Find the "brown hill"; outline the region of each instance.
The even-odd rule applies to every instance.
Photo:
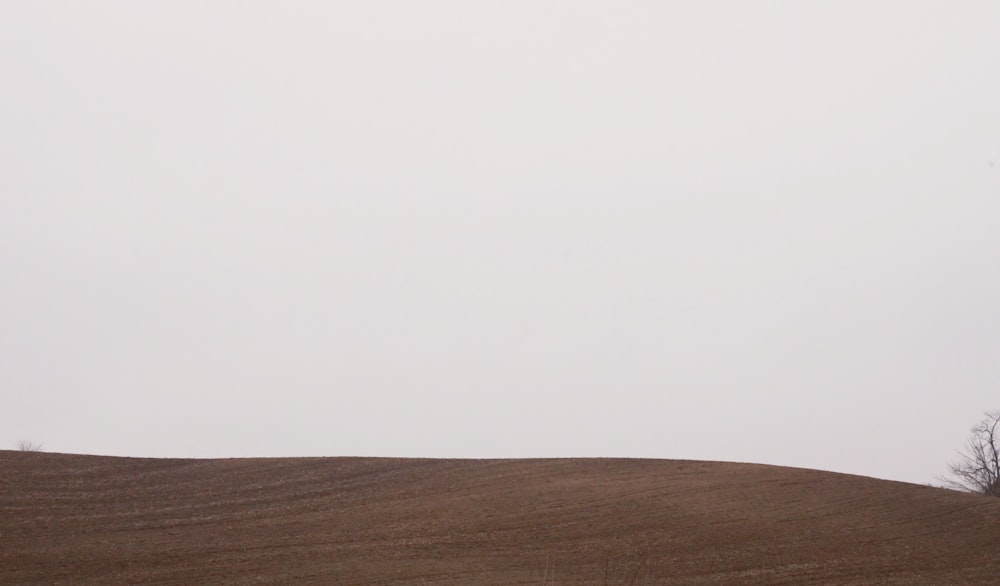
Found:
[[[590,584],[594,585],[796,583],[1000,583],[1000,500],[914,485],[832,473],[748,464],[618,459],[462,460],[339,458],[196,460],[139,459],[0,451],[0,584],[156,583],[161,584],[229,583],[418,584]]]

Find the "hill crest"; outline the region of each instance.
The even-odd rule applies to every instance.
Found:
[[[168,584],[268,582],[360,584],[532,584],[931,583],[981,583],[993,580],[1000,569],[1000,500],[924,486],[828,472],[754,464],[676,460],[608,459],[455,460],[380,458],[155,459],[0,451],[0,583],[95,583],[153,581]]]

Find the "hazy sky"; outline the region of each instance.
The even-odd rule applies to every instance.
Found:
[[[0,20],[0,448],[30,438],[51,451],[139,456],[367,455],[457,457],[622,456],[750,461],[825,469],[920,482],[933,481],[985,409],[1000,408],[1000,3],[994,1],[668,2],[502,1],[95,1],[3,2]]]

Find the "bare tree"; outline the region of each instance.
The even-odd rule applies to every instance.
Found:
[[[985,413],[984,419],[971,429],[971,435],[964,449],[959,451],[959,459],[949,465],[949,474],[942,479],[948,487],[996,497],[1000,497],[1000,411],[992,411]]]
[[[33,442],[28,440],[20,440],[17,445],[17,449],[20,451],[31,452],[39,452],[42,448],[42,444]]]

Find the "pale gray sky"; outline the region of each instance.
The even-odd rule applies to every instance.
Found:
[[[755,461],[926,482],[942,471],[984,409],[1000,408],[1000,7],[995,1],[655,2],[97,1],[4,2],[0,12],[0,444],[9,449],[23,437],[54,451],[139,456],[371,455],[457,457],[623,456]]]

